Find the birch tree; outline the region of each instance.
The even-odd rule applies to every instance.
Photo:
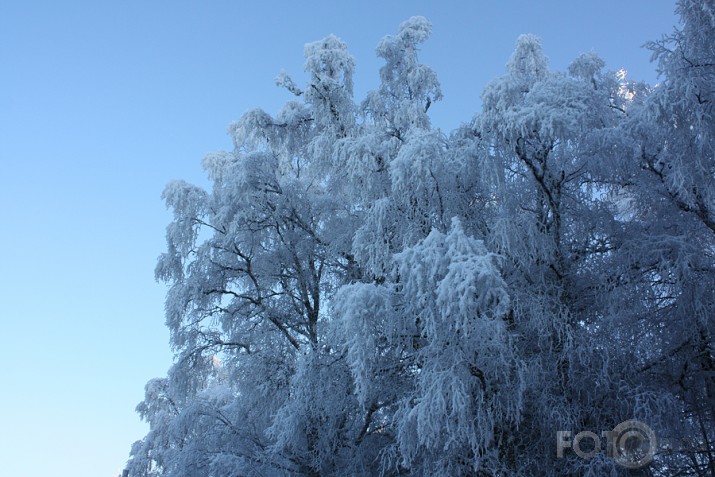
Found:
[[[712,331],[715,327],[713,115],[715,8],[710,1],[680,0],[681,29],[650,45],[664,81],[653,87],[629,81],[623,72],[609,72],[596,53],[580,55],[565,72],[553,72],[537,36],[519,36],[504,75],[491,82],[482,94],[483,110],[450,134],[433,127],[428,114],[443,96],[436,73],[419,59],[419,46],[429,38],[432,25],[423,17],[411,17],[378,43],[376,53],[383,61],[379,86],[360,103],[353,100],[354,59],[334,34],[305,46],[306,85],[299,85],[284,71],[275,80],[292,97],[276,115],[253,109],[229,128],[234,150],[208,155],[203,164],[213,188],[207,190],[179,181],[168,184],[162,196],[175,215],[167,228],[167,248],[156,266],[156,278],[169,284],[165,315],[176,360],[165,377],[150,381],[137,412],[151,425],[148,435],[133,446],[129,466],[131,476],[519,476],[706,475],[714,474],[715,391]],[[642,447],[623,449],[618,461],[603,451],[586,460],[575,453],[556,457],[557,431],[605,431],[631,418],[646,422],[661,436],[689,440],[675,449],[654,449],[652,459],[634,471],[621,465],[642,456]]]

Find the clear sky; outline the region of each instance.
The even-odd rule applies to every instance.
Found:
[[[154,261],[164,248],[164,228],[171,218],[159,197],[167,181],[179,178],[205,185],[200,160],[207,153],[232,147],[226,127],[248,109],[259,106],[274,114],[291,95],[273,85],[275,77],[283,68],[302,84],[303,45],[333,33],[345,40],[357,62],[356,97],[377,86],[379,62],[373,51],[378,41],[411,15],[424,15],[433,22],[433,38],[422,48],[422,61],[437,70],[446,99],[429,109],[435,125],[447,131],[470,119],[479,107],[479,95],[487,82],[502,74],[519,33],[539,34],[553,69],[563,70],[578,54],[594,50],[604,58],[609,69],[627,68],[630,78],[657,82],[655,70],[641,44],[671,31],[676,22],[672,0],[577,0],[351,1],[167,1],[68,1],[0,0],[0,339],[0,474],[11,476],[115,477],[127,458],[130,445],[148,430],[133,411],[149,378],[164,375],[171,361],[163,314],[164,287],[153,282]]]

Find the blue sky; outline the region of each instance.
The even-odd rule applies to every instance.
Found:
[[[226,127],[248,109],[259,106],[274,114],[291,95],[273,84],[281,68],[302,82],[303,45],[333,33],[345,40],[356,60],[356,97],[377,86],[379,62],[373,51],[378,41],[411,15],[424,15],[433,22],[433,37],[423,48],[421,58],[438,72],[445,98],[430,109],[435,126],[449,130],[470,119],[479,107],[479,95],[489,80],[501,75],[519,33],[539,34],[553,69],[563,70],[578,54],[594,50],[603,57],[609,69],[627,68],[630,78],[657,82],[655,68],[641,44],[671,31],[676,22],[673,2],[664,0],[536,1],[289,1],[255,2],[218,0],[202,1],[5,1],[0,2],[0,277],[0,470],[3,475],[39,476],[114,477],[126,461],[130,445],[148,430],[133,411],[149,378],[163,375],[172,360],[163,315],[164,287],[153,280],[154,263],[164,247],[164,229],[170,217],[159,197],[165,184],[175,178],[206,185],[199,162],[206,153],[231,148]]]

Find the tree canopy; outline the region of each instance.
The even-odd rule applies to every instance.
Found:
[[[418,59],[419,45],[428,39],[432,26],[424,17],[411,17],[378,43],[380,86],[359,103],[353,97],[354,60],[343,42],[333,35],[305,46],[306,85],[299,85],[284,71],[275,82],[296,96],[274,116],[260,109],[247,112],[229,128],[235,149],[204,158],[211,191],[180,181],[168,184],[162,196],[175,215],[167,228],[167,248],[156,265],[156,278],[167,283],[166,319],[175,360],[166,377],[150,380],[138,412],[150,425],[149,433],[131,448],[129,476],[490,476],[715,475],[715,117],[715,5],[712,1],[679,0],[682,28],[648,45],[664,81],[655,87],[628,81],[593,53],[576,58],[566,72],[551,71],[538,37],[521,35],[503,76],[490,83],[482,94],[482,110],[449,135],[431,125],[428,110],[443,97],[436,73]],[[586,458],[571,449],[557,456],[558,432],[609,431],[629,419],[645,423],[661,441],[598,447]]]

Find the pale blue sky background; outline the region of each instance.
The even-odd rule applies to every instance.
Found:
[[[611,69],[627,68],[630,78],[656,82],[655,69],[641,44],[673,30],[673,2],[664,0],[542,1],[266,1],[60,1],[0,0],[0,400],[0,474],[11,476],[115,477],[127,458],[130,445],[148,430],[134,412],[148,378],[163,375],[171,361],[163,315],[163,287],[153,281],[154,262],[164,247],[164,229],[170,217],[159,197],[166,182],[176,178],[205,184],[200,162],[206,153],[231,147],[225,128],[247,110],[258,105],[274,114],[290,95],[274,86],[274,78],[283,67],[302,83],[303,44],[334,33],[346,41],[357,61],[356,97],[377,86],[379,62],[373,52],[378,41],[411,15],[426,15],[433,23],[433,37],[423,48],[421,59],[438,72],[446,99],[430,108],[435,125],[448,130],[471,118],[479,106],[479,94],[488,81],[502,74],[518,34],[531,32],[541,36],[553,68],[562,70],[580,53],[595,50]]]

